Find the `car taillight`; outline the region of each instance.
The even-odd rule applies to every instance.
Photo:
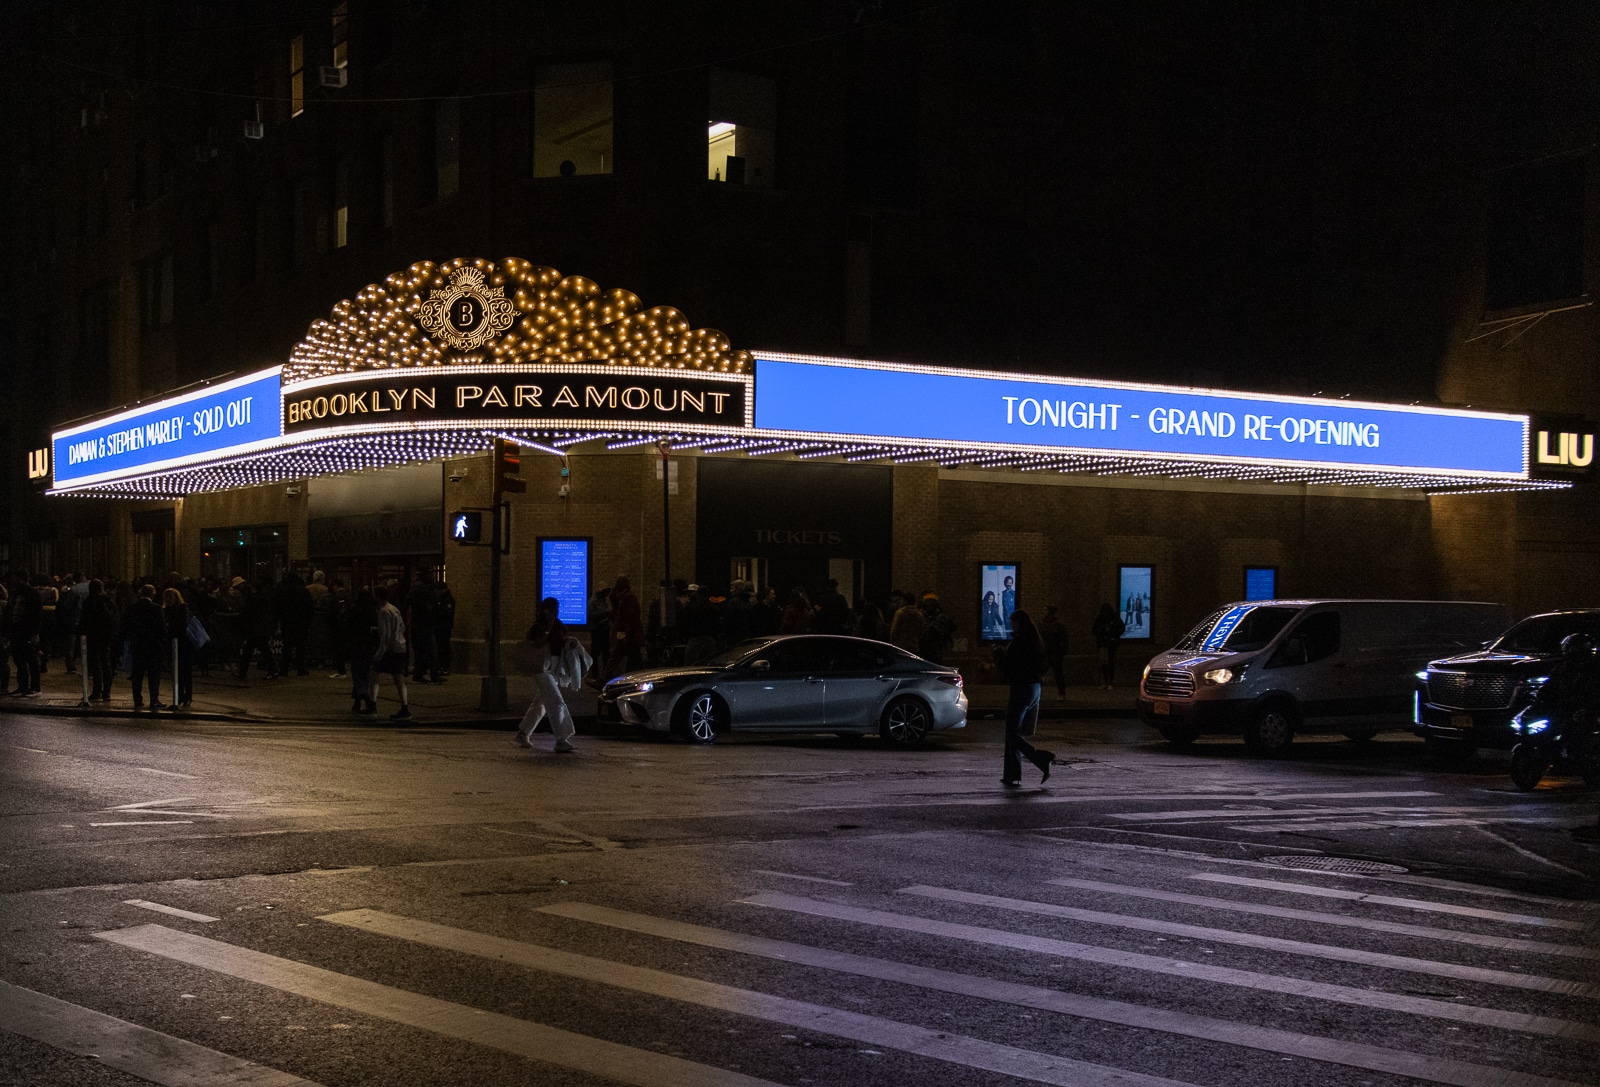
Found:
[[[958,688],[963,687],[963,677],[959,674],[953,675],[937,675],[937,680]]]

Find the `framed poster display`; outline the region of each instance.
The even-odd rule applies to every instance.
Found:
[[[587,537],[539,537],[538,542],[539,600],[554,597],[559,603],[558,619],[568,626],[580,627],[588,625],[587,607],[591,590],[592,540]]]
[[[1015,563],[981,564],[979,609],[980,625],[980,641],[986,643],[1008,641],[1012,637],[1011,617],[1018,606],[1019,566]]]
[[[1147,640],[1152,637],[1153,579],[1154,566],[1142,565],[1119,565],[1118,600],[1119,616],[1125,625],[1123,640]]]
[[[1277,598],[1277,568],[1273,566],[1245,566],[1244,571],[1244,601],[1268,600]]]

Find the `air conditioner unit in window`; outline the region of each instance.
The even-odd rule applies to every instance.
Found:
[[[248,139],[257,140],[263,139],[265,134],[264,123],[258,120],[247,120],[243,122],[243,130],[244,138]]]
[[[341,67],[323,66],[319,69],[321,86],[327,88],[344,88],[348,81],[348,69]]]

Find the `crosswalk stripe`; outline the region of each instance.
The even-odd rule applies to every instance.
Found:
[[[1548,809],[1534,805],[1468,806],[1330,806],[1274,809],[1257,806],[1248,807],[1237,805],[1233,807],[1169,811],[1110,813],[1110,817],[1125,822],[1165,823],[1236,819],[1270,815],[1275,818],[1314,816],[1347,816],[1360,815],[1383,816],[1436,816],[1495,815],[1524,812],[1548,815]],[[1277,799],[1268,797],[1261,797],[1254,800]]]
[[[568,902],[542,907],[539,912],[664,938],[964,996],[1149,1030],[1464,1087],[1574,1087],[1568,1082],[1451,1059],[1407,1052],[1343,1040],[1235,1022],[887,960],[653,917],[580,902]]]
[[[32,1039],[166,1087],[319,1087],[314,1082],[6,982],[0,981],[0,1028]]]
[[[1545,824],[1552,825],[1566,822],[1559,817],[1546,813],[1542,815],[1507,816],[1490,819],[1465,817],[1415,818],[1375,818],[1345,821],[1273,822],[1230,824],[1227,829],[1260,834],[1301,834],[1312,831],[1382,830],[1467,826],[1480,827],[1488,823],[1503,824]]]
[[[829,1007],[436,924],[369,910],[354,910],[321,916],[322,920],[444,949],[576,978],[890,1048],[954,1064],[1062,1087],[1188,1087],[1179,1081],[1132,1072]]]
[[[96,938],[384,1020],[641,1087],[778,1087],[769,1081],[675,1057],[626,1046],[415,993],[153,924],[95,933]]]
[[[918,885],[902,888],[899,893],[952,902],[959,902],[1120,928],[1180,936],[1201,940],[1443,977],[1591,999],[1600,996],[1600,987],[1584,982],[1504,971],[1402,956],[1148,918],[1089,910],[1048,903]]]
[[[1071,878],[1058,878],[1046,881],[1052,885],[1126,896],[1313,923],[1465,944],[1496,949],[1600,960],[1600,949],[1462,931],[1381,920],[1357,918],[1332,913],[1296,909],[1096,881]]]
[[[1433,912],[1524,925],[1582,931],[1591,928],[1587,923],[1526,914],[1513,913],[1427,900],[1373,894],[1341,888],[1328,888],[1320,886],[1215,873],[1196,873],[1188,877],[1194,880],[1234,885],[1408,909],[1423,912]]]
[[[1588,1041],[1600,1041],[1600,1027],[1562,1019],[1279,976],[1023,934],[856,907],[775,892],[763,892],[741,900],[749,904],[990,945],[1247,988],[1537,1034]]]

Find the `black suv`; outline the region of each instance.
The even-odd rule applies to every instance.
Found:
[[[1414,730],[1432,746],[1464,755],[1482,747],[1510,749],[1518,738],[1510,729],[1511,718],[1526,705],[1560,658],[1561,640],[1573,633],[1586,633],[1600,642],[1600,608],[1544,613],[1523,619],[1481,650],[1430,662],[1425,673],[1421,673]]]

